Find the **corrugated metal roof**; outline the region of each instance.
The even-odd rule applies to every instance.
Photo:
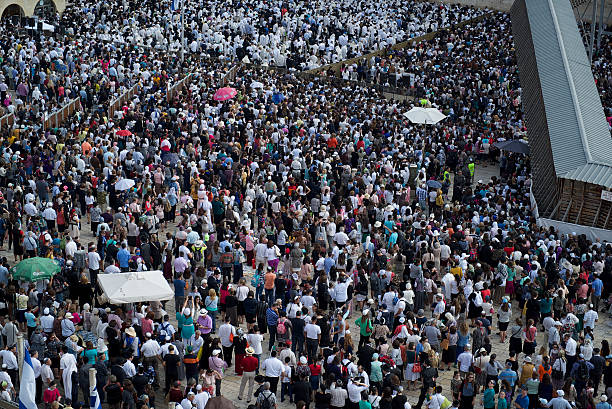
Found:
[[[545,108],[551,146],[557,176],[605,186],[612,189],[612,141],[598,91],[595,84],[588,59],[569,0],[525,0]]]

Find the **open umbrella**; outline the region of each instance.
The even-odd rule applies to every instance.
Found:
[[[276,104],[278,104],[284,100],[284,95],[280,93],[274,93],[272,97],[272,101]]]
[[[264,86],[264,84],[258,81],[253,81],[250,86],[251,88],[256,89],[262,89]]]
[[[442,188],[442,183],[436,180],[428,180],[426,183],[428,187],[432,188],[433,189],[438,189]]]
[[[61,270],[60,266],[53,259],[38,257],[34,257],[23,260],[10,270],[14,279],[28,281],[32,282],[50,278]]]
[[[127,130],[123,129],[125,130],[120,130],[116,132],[116,135],[122,137],[124,137],[132,135],[131,131]]]
[[[213,99],[217,101],[225,101],[234,98],[237,94],[237,93],[236,89],[229,87],[224,87],[219,89],[218,89],[213,96]]]
[[[162,153],[161,158],[162,162],[165,163],[170,163],[170,166],[176,166],[180,159],[177,153],[164,152],[166,153]]]
[[[135,181],[131,179],[121,179],[121,180],[115,183],[115,189],[119,191],[124,191],[129,189],[135,185]]]
[[[504,141],[495,142],[493,145],[501,150],[522,154],[529,154],[529,145],[525,141],[518,139],[514,140]]]
[[[222,396],[218,396],[209,399],[204,409],[235,409],[236,407],[232,401]]]
[[[435,124],[442,120],[446,118],[446,116],[438,110],[434,108],[414,107],[403,115],[413,123],[420,124]]]

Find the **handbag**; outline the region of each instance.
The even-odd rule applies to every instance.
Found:
[[[445,338],[441,341],[440,345],[443,350],[448,350],[449,344],[449,340]]]
[[[413,373],[418,373],[422,372],[422,368],[420,363],[418,359],[417,360],[413,365],[412,370]]]

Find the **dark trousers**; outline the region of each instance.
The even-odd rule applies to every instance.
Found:
[[[277,329],[276,325],[268,325],[268,329],[270,334],[269,343],[269,351],[273,350],[272,349],[272,346],[274,346],[276,338],[277,333]]]
[[[368,336],[360,335],[360,341],[359,339],[358,349],[360,349],[368,343],[369,343],[370,336]]]
[[[225,361],[228,365],[228,367],[231,366],[232,363],[233,345],[229,347],[222,346],[223,353],[223,357]]]
[[[215,379],[216,396],[221,396],[221,385],[222,379]]]
[[[305,340],[303,335],[292,336],[292,350],[295,354],[296,352],[300,355],[302,354]]]
[[[308,357],[312,358],[313,360],[316,359],[318,350],[318,345],[319,343],[317,339],[313,339],[307,338],[306,341],[307,353]]]
[[[270,377],[266,376],[266,381],[270,383],[270,391],[274,393],[275,394],[277,393],[277,389],[279,381],[279,377]]]
[[[42,377],[40,376],[36,378],[36,395],[35,402],[37,403],[41,403],[42,401],[42,385],[43,387]]]

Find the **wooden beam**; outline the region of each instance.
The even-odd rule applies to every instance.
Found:
[[[602,226],[605,230],[608,223],[608,219],[609,220],[612,209],[612,204],[609,208],[608,212],[604,225]]]
[[[582,194],[582,199],[579,210],[576,217],[575,222],[577,225],[579,222],[579,220],[581,213],[582,212],[585,200],[585,193],[587,186],[584,182],[582,183],[581,184],[583,189]]]
[[[573,202],[573,197],[570,197],[570,200],[567,208],[561,221],[565,222],[566,218],[567,218],[568,214]]]
[[[550,216],[547,216],[551,219],[554,219],[554,215],[555,215],[560,206],[561,202],[562,201],[558,200],[556,205],[552,212],[551,212]]]
[[[592,227],[596,227],[596,225],[601,209],[601,205],[602,207],[603,200],[600,199],[598,208],[597,209],[592,225]]]

